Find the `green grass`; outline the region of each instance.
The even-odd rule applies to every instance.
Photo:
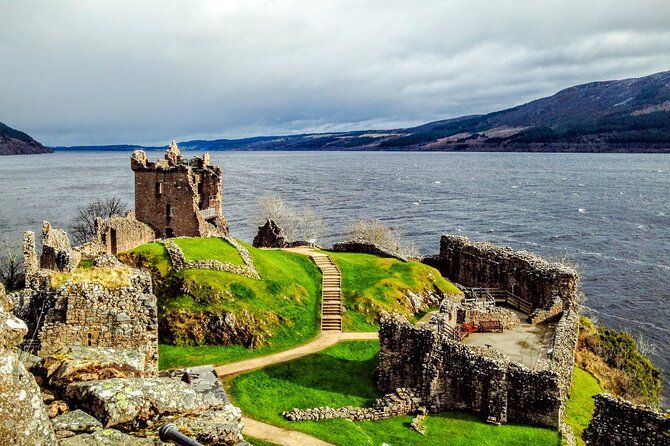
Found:
[[[118,256],[120,260],[128,263],[150,269],[153,273],[157,273],[161,277],[167,276],[172,270],[171,262],[167,251],[161,243],[155,242],[145,244],[120,254]]]
[[[575,367],[570,397],[566,407],[566,423],[571,426],[574,432],[578,445],[583,445],[585,444],[581,437],[581,433],[588,425],[593,415],[594,409],[594,403],[593,396],[603,391],[596,378],[579,367]]]
[[[173,240],[182,250],[187,261],[208,260],[216,260],[225,263],[229,263],[237,265],[244,265],[243,260],[236,248],[223,238],[214,237],[212,238],[177,238]]]
[[[436,269],[418,262],[403,262],[396,259],[367,254],[331,252],[327,252],[340,269],[342,274],[342,299],[347,311],[343,316],[343,328],[348,331],[374,331],[378,329],[377,323],[379,314],[383,311],[404,313],[410,319],[414,319],[409,302],[405,296],[407,291],[422,293],[436,289],[447,295],[460,293],[458,288],[440,275]]]
[[[374,385],[374,370],[378,362],[378,341],[351,341],[342,343],[316,354],[241,375],[226,383],[233,401],[250,417],[279,426],[306,433],[338,445],[363,445],[378,446],[385,442],[393,446],[408,445],[436,446],[441,445],[540,445],[545,446],[558,445],[559,439],[557,432],[540,428],[512,425],[494,426],[482,422],[474,416],[453,412],[429,415],[426,421],[427,433],[423,437],[408,427],[412,416],[397,417],[378,422],[353,422],[346,420],[336,420],[305,422],[290,422],[281,417],[281,412],[295,408],[305,408],[328,405],[332,407],[369,405],[379,394]]]
[[[245,245],[252,257],[261,280],[221,271],[198,269],[183,270],[177,273],[172,270],[165,249],[162,245],[152,243],[137,248],[128,254],[141,259],[143,264],[158,272],[163,280],[159,287],[159,317],[164,318],[174,314],[183,314],[184,327],[177,327],[182,336],[171,339],[160,339],[160,368],[184,367],[211,363],[222,364],[285,350],[307,342],[317,335],[320,319],[321,275],[315,264],[306,256],[279,250],[261,250]],[[253,319],[266,333],[267,343],[254,349],[239,345],[222,346],[198,345],[187,334],[190,327],[188,321],[200,314],[219,314],[226,312]],[[207,245],[220,246],[221,239],[196,239],[205,248],[199,248],[200,253],[212,248]],[[234,254],[240,256],[235,249]]]
[[[263,440],[262,439],[246,435],[245,434],[244,439],[253,446],[277,446],[277,444]]]

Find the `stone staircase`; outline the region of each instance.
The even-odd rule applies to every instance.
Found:
[[[339,270],[332,260],[328,255],[314,252],[311,255],[316,264],[322,270],[322,320],[321,325],[322,331],[342,331],[341,304],[341,274]]]

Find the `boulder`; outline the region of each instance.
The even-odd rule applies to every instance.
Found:
[[[240,409],[231,405],[227,405],[219,409],[210,409],[199,415],[192,417],[179,418],[173,422],[179,430],[186,435],[191,437],[204,444],[213,445],[236,445],[243,441],[241,420],[242,414]]]
[[[97,419],[83,411],[78,409],[59,416],[52,419],[52,423],[57,436],[60,438],[73,436],[80,433],[91,433],[102,429],[102,424]]]
[[[288,244],[284,230],[276,224],[275,220],[268,219],[264,225],[259,227],[258,232],[253,241],[253,246],[259,248],[285,248]]]
[[[78,346],[72,346],[61,349],[44,359],[40,367],[41,371],[51,386],[63,386],[76,381],[86,381],[116,378],[141,377],[145,371],[145,356],[137,351],[109,348]]]
[[[157,378],[115,378],[103,380],[73,383],[67,386],[66,396],[79,407],[86,410],[102,422],[105,427],[115,426],[128,423],[141,425],[164,415],[177,414],[185,415],[201,413],[208,409],[212,406],[211,401],[198,393],[188,383],[165,377]]]
[[[174,379],[178,379],[189,384],[197,393],[201,395],[214,406],[230,404],[230,401],[226,393],[221,384],[220,378],[212,365],[205,365],[183,369],[179,369],[171,370],[167,375]]]

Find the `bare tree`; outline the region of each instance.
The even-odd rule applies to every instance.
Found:
[[[324,220],[310,207],[306,207],[300,214],[298,220],[298,233],[300,238],[307,241],[318,240],[325,234],[327,227]]]
[[[8,291],[13,291],[23,287],[24,277],[24,265],[22,252],[17,245],[12,243],[8,240],[3,240],[0,244],[0,281]]]
[[[308,207],[298,211],[286,203],[278,195],[265,195],[258,198],[257,203],[257,211],[254,218],[257,225],[263,225],[268,218],[274,220],[276,224],[283,229],[286,236],[289,241],[302,240],[317,240],[325,234],[327,227],[324,221],[312,208]]]
[[[655,355],[657,350],[656,345],[649,340],[643,333],[639,333],[635,338],[638,350],[643,356],[649,357]]]
[[[378,220],[365,220],[361,219],[349,224],[347,228],[347,235],[349,239],[363,241],[374,244],[386,250],[397,254],[403,257],[414,257],[418,256],[418,250],[412,241],[407,239],[405,231],[400,228],[390,228]]]
[[[84,206],[78,207],[76,215],[72,223],[72,237],[74,244],[82,244],[91,240],[95,235],[95,221],[97,217],[105,219],[117,215],[121,215],[125,213],[127,209],[125,204],[119,196],[105,199],[97,199]]]

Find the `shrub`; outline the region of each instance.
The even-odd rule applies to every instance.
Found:
[[[406,234],[404,230],[400,228],[392,228],[385,225],[378,220],[368,220],[360,219],[348,225],[347,230],[347,237],[352,240],[362,241],[375,244],[385,250],[406,258],[418,256],[418,250],[414,244],[406,238]]]
[[[596,376],[607,391],[635,402],[657,406],[662,389],[662,373],[639,349],[635,339],[630,333],[615,330],[601,325],[597,325],[587,318],[582,316],[580,330],[578,360],[583,367]]]
[[[277,225],[283,229],[286,236],[289,241],[302,240],[317,240],[321,238],[326,231],[327,227],[324,221],[310,206],[298,211],[286,203],[278,195],[265,195],[258,198],[257,203],[258,210],[255,217],[255,223],[260,226],[268,219],[272,219]]]
[[[77,213],[72,223],[72,237],[75,244],[84,244],[91,240],[96,233],[95,224],[96,218],[109,218],[115,215],[122,215],[127,210],[126,206],[119,197],[104,199],[98,199],[86,205],[82,206],[77,209]]]

